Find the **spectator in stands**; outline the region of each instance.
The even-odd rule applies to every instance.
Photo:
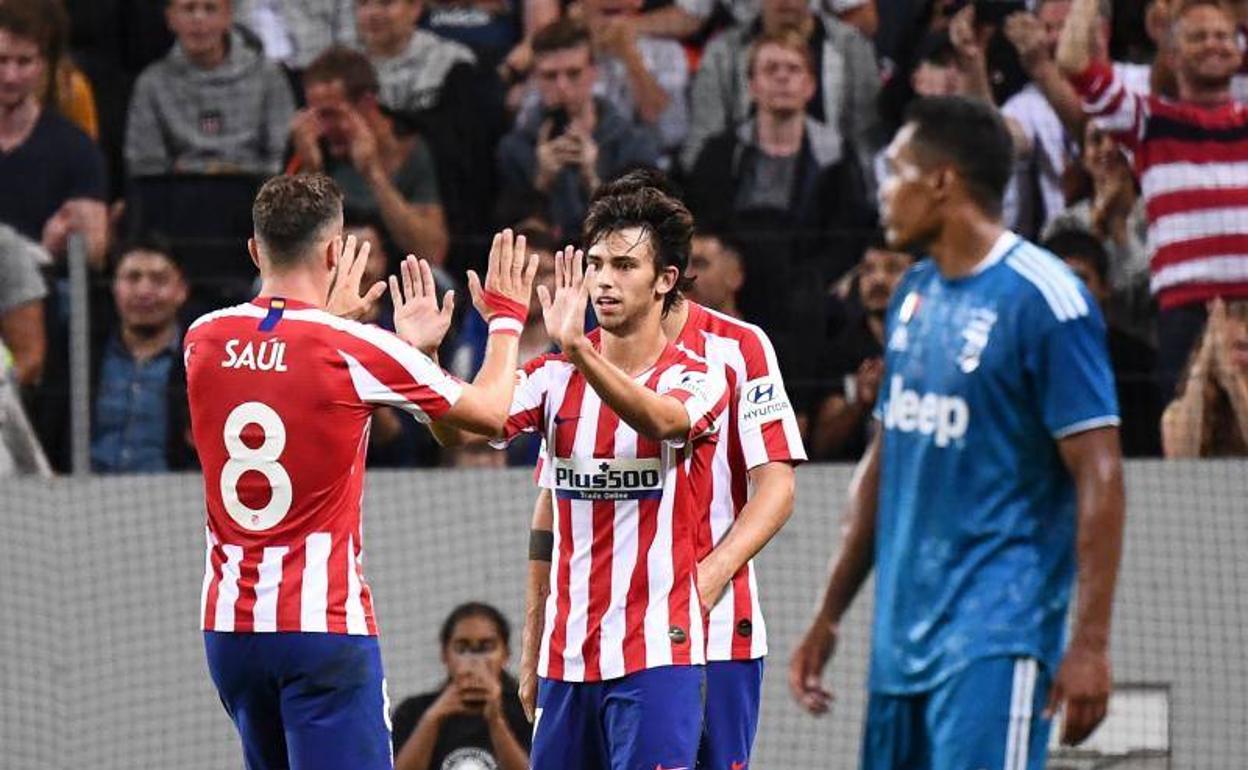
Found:
[[[24,237],[8,226],[0,225],[0,341],[7,350],[12,366],[14,383],[23,388],[29,388],[39,380],[43,370],[46,351],[46,339],[43,300],[47,293],[40,267],[50,260],[39,245]]]
[[[53,46],[47,58],[47,65],[40,98],[43,104],[55,108],[66,118],[94,140],[99,136],[99,124],[91,83],[66,52],[69,41],[69,18],[62,0],[4,0],[8,2],[27,5],[53,27]]]
[[[640,13],[644,0],[583,0],[585,21],[591,33],[597,72],[595,95],[609,101],[637,124],[655,129],[663,152],[677,152],[688,131],[689,121],[687,93],[689,82],[688,60],[681,45],[669,39],[637,34],[633,22]]]
[[[45,77],[49,77],[57,29],[36,4],[27,2],[0,3],[0,220],[31,240],[39,241],[55,257],[64,257],[69,233],[78,232],[85,236],[89,261],[94,267],[102,267],[107,243],[106,186],[103,159],[89,137],[53,109],[45,109],[40,99]]]
[[[875,209],[869,204],[854,157],[844,154],[845,147],[805,110],[816,89],[812,57],[804,37],[794,29],[762,34],[752,45],[746,62],[754,117],[711,138],[701,152],[687,183],[688,203],[695,216],[707,227],[737,232],[746,247],[747,268],[757,264],[743,298],[746,317],[773,332],[781,325],[778,316],[790,308],[793,271],[817,258],[829,258],[818,280],[823,286],[853,265],[837,265],[837,257],[854,248],[855,229],[873,226]],[[811,279],[803,272],[801,283]]]
[[[636,34],[687,40],[713,24],[712,17],[726,18],[734,25],[747,25],[759,16],[760,0],[675,0],[666,4],[655,4],[635,21]]]
[[[1124,456],[1159,456],[1161,451],[1159,428],[1162,404],[1156,384],[1155,350],[1143,340],[1123,329],[1106,312],[1108,349],[1114,373],[1121,419],[1120,434]],[[1062,259],[1085,284],[1102,309],[1106,311],[1111,294],[1109,279],[1109,256],[1100,239],[1085,230],[1069,229],[1054,234],[1043,243],[1044,247]]]
[[[295,71],[303,70],[324,51],[333,46],[351,46],[355,41],[355,0],[234,0],[236,4],[235,16],[240,23],[248,27],[262,42],[266,56],[271,60],[280,62]]]
[[[1083,97],[1089,113],[1133,153],[1149,213],[1152,289],[1160,305],[1158,362],[1163,398],[1172,395],[1174,381],[1203,325],[1208,301],[1215,297],[1248,297],[1248,208],[1227,208],[1248,195],[1248,179],[1239,169],[1248,159],[1248,143],[1239,138],[1248,130],[1248,108],[1231,101],[1230,84],[1243,59],[1233,19],[1217,0],[1188,0],[1173,21],[1179,101],[1130,93],[1107,62],[1094,58],[1094,41],[1099,25],[1095,0],[1075,0],[1061,37],[1056,61]]]
[[[416,27],[425,7],[422,0],[355,0],[358,40],[376,69],[380,82],[380,101],[391,109],[412,113],[430,109],[437,105],[448,82],[453,87],[454,79],[473,68],[477,59],[466,46],[440,37]]]
[[[193,468],[196,458],[190,441],[185,376],[181,346],[182,329],[177,315],[189,296],[187,283],[167,244],[154,239],[124,248],[117,260],[112,288],[119,323],[101,350],[94,350],[91,443],[90,449],[92,469],[104,473],[147,473]]]
[[[860,168],[869,168],[870,158],[883,141],[877,106],[880,76],[871,42],[835,18],[813,13],[807,0],[762,0],[761,13],[753,22],[727,29],[706,46],[698,71],[693,80],[690,99],[691,121],[681,158],[685,169],[691,169],[710,138],[745,121],[751,115],[750,52],[753,44],[762,36],[773,37],[786,29],[798,33],[809,48],[817,96],[805,108],[826,136],[818,141],[843,153],[842,143],[859,154]]]
[[[813,458],[844,460],[858,459],[870,440],[871,416],[883,375],[884,317],[895,288],[913,260],[909,254],[888,250],[882,233],[877,232],[864,252],[856,271],[856,296],[861,312],[824,351],[818,374],[820,391],[811,410],[813,417],[809,447]]]
[[[1238,300],[1226,302],[1219,298],[1211,301],[1207,325],[1197,344],[1176,397],[1165,410],[1161,426],[1165,456],[1169,458],[1229,456],[1248,456],[1248,301]]]
[[[693,237],[687,274],[694,282],[688,293],[691,299],[704,306],[737,319],[745,318],[739,307],[738,296],[746,280],[745,260],[742,247],[728,236],[713,232],[700,232]]]
[[[1147,216],[1139,189],[1128,159],[1115,139],[1090,120],[1086,125],[1079,163],[1068,168],[1065,181],[1068,197],[1075,202],[1052,220],[1044,233],[1046,238],[1064,230],[1077,229],[1091,233],[1099,239],[1108,256],[1107,286],[1109,293],[1107,317],[1132,333],[1147,338],[1154,337],[1152,301],[1148,291]]]
[[[498,168],[504,196],[543,194],[549,199],[548,219],[554,226],[559,239],[577,236],[590,196],[600,183],[636,166],[654,166],[660,154],[653,134],[635,126],[609,101],[593,97],[597,73],[589,30],[582,22],[562,18],[539,31],[533,38],[533,77],[542,107],[519,119],[515,128],[502,139],[498,149]]]
[[[532,59],[527,42],[536,31],[561,15],[559,0],[432,0],[420,25],[439,37],[461,43],[469,48],[483,67],[498,68],[505,83],[514,83],[522,79]]]
[[[380,107],[378,76],[365,56],[349,49],[333,48],[316,57],[302,77],[308,106],[295,116],[290,139],[295,151],[292,169],[302,172],[324,171],[343,189],[345,209],[353,215],[379,219],[384,223],[387,236],[400,253],[411,253],[440,265],[446,258],[449,238],[430,149],[418,134],[397,135],[391,117]]]
[[[243,28],[233,28],[232,0],[169,0],[165,18],[177,41],[166,57],[148,67],[137,81],[128,113],[125,150],[127,172],[130,176],[181,173],[233,173],[267,175],[279,172],[295,103],[288,80],[278,65],[266,60],[258,40]]]
[[[518,696],[518,683],[504,670],[510,655],[510,624],[496,608],[478,601],[457,606],[445,620],[439,635],[441,658],[448,678],[438,690],[406,699],[395,709],[392,722],[396,770],[433,770],[462,767],[527,770],[532,730]]]

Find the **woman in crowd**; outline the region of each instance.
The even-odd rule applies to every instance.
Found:
[[[396,770],[527,770],[532,729],[525,716],[517,693],[519,685],[504,669],[509,657],[510,625],[496,607],[472,601],[453,610],[444,622],[440,634],[441,656],[448,677],[439,689],[404,700],[396,709],[392,718]]]

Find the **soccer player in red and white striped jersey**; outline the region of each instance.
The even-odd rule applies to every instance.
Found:
[[[354,237],[342,245],[342,195],[332,181],[321,174],[274,178],[263,186],[254,204],[255,238],[248,244],[263,281],[258,299],[202,317],[187,331],[185,353],[194,441],[203,466],[208,544],[200,612],[210,671],[222,700],[241,735],[248,770],[291,767],[384,769],[392,766],[386,698],[371,595],[362,573],[361,503],[369,417],[380,404],[400,408],[420,420],[480,431],[501,431],[513,396],[518,335],[536,269],[536,257],[525,263],[523,239],[514,243],[509,231],[495,237],[484,287],[470,275],[474,299],[490,319],[492,332],[482,368],[474,383],[462,383],[438,367],[422,350],[434,350],[450,323],[450,297],[439,310],[428,265],[409,257],[403,266],[403,282],[390,278],[397,335],[330,314],[356,315],[385,289],[380,283],[358,297],[368,247],[357,253]]]
[[[1151,256],[1151,286],[1159,304],[1159,367],[1171,386],[1204,324],[1207,302],[1216,297],[1248,297],[1248,106],[1233,101],[1231,83],[1243,59],[1234,19],[1217,0],[1184,0],[1174,18],[1171,30],[1179,95],[1178,101],[1135,93],[1127,88],[1106,61],[1093,59],[1091,42],[1098,24],[1096,0],[1075,0],[1059,45],[1058,64],[1083,98],[1085,111],[1132,152],[1147,210]]]
[[[549,334],[563,352],[534,360],[524,367],[503,440],[524,432],[539,432],[546,442],[538,479],[555,500],[551,569],[537,672],[540,677],[531,760],[534,770],[694,766],[701,733],[705,651],[705,621],[698,593],[697,557],[706,549],[702,525],[709,500],[717,430],[728,403],[727,383],[704,359],[667,341],[661,319],[678,298],[688,254],[693,219],[681,202],[653,188],[596,197],[584,225],[589,267],[582,273],[580,252],[557,254],[555,295],[538,289]],[[595,341],[584,333],[584,314],[590,298],[602,332]]]

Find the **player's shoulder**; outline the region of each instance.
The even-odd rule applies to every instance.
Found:
[[[1020,313],[1034,320],[1063,323],[1094,315],[1095,303],[1079,278],[1062,260],[1050,252],[1020,237],[1017,242],[1002,259],[1002,306],[1014,308]]]
[[[563,353],[553,351],[538,355],[524,362],[519,368],[527,375],[531,376],[539,372],[546,372],[572,368],[572,365]]]
[[[185,334],[185,339],[189,341],[199,337],[209,335],[216,331],[225,330],[231,330],[264,317],[266,313],[263,309],[252,303],[248,302],[208,312],[200,316],[189,325]]]
[[[690,327],[700,333],[731,340],[746,346],[771,346],[771,341],[767,334],[760,326],[745,320],[735,317],[690,301]]]

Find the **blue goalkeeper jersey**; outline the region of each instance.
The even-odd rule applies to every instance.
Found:
[[[875,549],[876,597],[870,688],[881,693],[909,693],[926,691],[977,659],[1002,655],[1034,657],[1054,670],[1062,651],[1075,564],[1075,495],[1073,480],[1060,458],[1057,441],[1075,433],[1119,423],[1113,375],[1108,358],[1104,320],[1086,288],[1059,259],[1013,234],[1005,232],[975,273],[949,281],[930,259],[919,263],[900,281],[887,315],[884,377],[875,411],[883,429],[880,488]]]

